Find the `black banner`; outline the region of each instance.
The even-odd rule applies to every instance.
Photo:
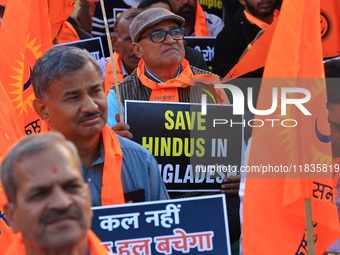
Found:
[[[219,191],[223,178],[237,174],[241,162],[243,143],[243,115],[238,115],[234,116],[232,113],[232,107],[227,105],[207,105],[207,115],[201,115],[201,105],[197,104],[181,103],[166,103],[142,101],[126,101],[125,109],[126,115],[126,122],[131,126],[130,130],[134,137],[133,140],[149,150],[155,157],[159,164],[159,169],[168,191]]]

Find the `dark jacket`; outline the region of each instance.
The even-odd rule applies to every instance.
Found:
[[[241,8],[234,16],[225,26],[222,30],[218,35],[215,42],[214,49],[214,57],[212,61],[212,72],[217,74],[221,77],[224,77],[232,68],[238,61],[243,52],[247,47],[248,44],[253,41],[257,34],[261,29],[254,24],[250,24],[246,18]]]

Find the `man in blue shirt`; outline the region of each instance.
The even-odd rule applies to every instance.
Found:
[[[168,199],[168,195],[158,170],[157,163],[153,156],[141,146],[125,138],[118,136],[106,125],[107,115],[107,102],[101,77],[101,70],[96,61],[85,51],[78,48],[66,46],[58,46],[47,51],[37,62],[33,70],[31,78],[36,98],[33,103],[35,109],[49,129],[61,132],[65,137],[76,145],[82,162],[83,176],[90,187],[93,206],[106,205],[124,203],[124,194],[133,192],[136,190],[145,191],[145,201]]]

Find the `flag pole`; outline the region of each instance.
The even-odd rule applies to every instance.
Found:
[[[109,28],[108,22],[105,9],[104,0],[100,0],[100,1],[102,12],[104,23],[108,45],[109,49],[110,59],[112,66],[114,79],[115,89],[117,99],[119,118],[119,122],[124,122],[124,120],[122,114],[122,109],[121,104],[120,93],[118,83],[117,74],[114,60],[113,55],[113,51]]]
[[[311,255],[315,255],[314,235],[313,229],[312,212],[311,204],[311,200],[310,198],[306,198],[305,201],[306,223],[307,235],[307,240],[308,254]]]

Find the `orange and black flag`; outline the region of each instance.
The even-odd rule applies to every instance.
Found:
[[[340,55],[340,2],[337,0],[321,0],[320,3],[321,8],[320,9],[320,16],[321,32],[322,42],[323,54],[324,58],[334,57]]]
[[[322,255],[332,243],[340,237],[339,220],[335,204],[336,190],[331,170],[332,165],[330,137],[330,130],[327,118],[328,114],[326,106],[327,102],[320,33],[320,0],[284,0],[282,5],[281,12],[268,54],[256,109],[270,109],[273,100],[272,91],[276,86],[279,95],[277,100],[282,102],[284,96],[291,100],[297,99],[305,102],[298,107],[293,104],[287,104],[286,108],[281,103],[272,114],[264,116],[256,115],[256,120],[275,119],[275,124],[253,129],[251,146],[248,163],[248,167],[261,167],[271,173],[264,175],[260,173],[247,173],[246,177],[243,203],[242,246],[245,255],[262,254],[308,254],[306,226],[305,199],[311,200],[313,231],[316,255]]]
[[[0,100],[1,104],[0,111],[0,163],[12,145],[13,145],[22,137],[26,135],[21,127],[22,127],[9,98],[0,82]],[[0,254],[4,254],[14,237],[14,234],[12,230],[9,225],[9,223],[4,214],[4,204],[8,201],[3,190],[0,181]]]
[[[0,80],[8,95],[13,105],[18,116],[22,121],[23,125],[22,129],[28,134],[35,133],[40,131],[40,118],[34,110],[32,103],[35,97],[30,79],[31,71],[37,59],[48,49],[52,47],[50,22],[48,12],[48,4],[47,0],[8,0],[3,20],[2,26],[0,30],[0,54],[1,58],[0,65]]]
[[[340,55],[340,4],[339,0],[320,0],[320,31],[322,41],[323,59]],[[252,47],[228,73],[224,78],[223,82],[236,78],[260,68],[265,66],[268,52],[277,23],[275,19],[271,25],[258,40],[256,40]],[[289,40],[288,36],[283,42],[285,42]]]

